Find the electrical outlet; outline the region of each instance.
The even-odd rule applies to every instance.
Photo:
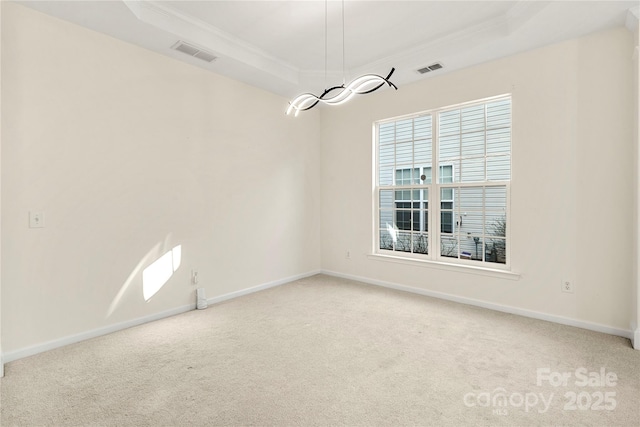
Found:
[[[345,252],[345,258],[347,259],[351,259],[350,250],[347,249]]]
[[[561,284],[561,288],[562,292],[570,293],[574,293],[574,285],[572,281],[568,280],[562,280]]]
[[[192,284],[194,285],[198,284],[199,279],[198,274],[199,273],[195,270],[192,270],[191,281]]]

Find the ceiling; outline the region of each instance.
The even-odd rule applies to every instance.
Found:
[[[320,93],[326,87],[346,82],[363,73],[374,73],[386,76],[393,66],[396,70],[391,79],[397,86],[608,28],[637,25],[639,1],[382,1],[344,0],[344,39],[342,33],[343,25],[342,0],[254,1],[57,1],[44,1],[17,1],[23,5],[165,55],[250,84],[288,98],[304,91]],[[210,63],[170,48],[180,39],[214,55],[218,58]],[[423,75],[415,70],[439,61],[445,68]]]

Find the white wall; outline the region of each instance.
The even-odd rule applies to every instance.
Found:
[[[629,301],[633,292],[633,210],[634,172],[632,74],[631,51],[633,47],[631,32],[624,28],[596,34],[451,73],[427,78],[422,82],[362,97],[338,108],[324,110],[322,116],[322,268],[342,275],[384,282],[496,305],[599,325],[629,335],[633,309]],[[518,280],[382,261],[368,256],[372,251],[372,123],[377,120],[496,95],[513,93],[513,127],[511,207],[511,270],[521,275]],[[575,294],[561,293],[560,282],[565,278],[575,281]],[[351,260],[345,257],[345,250],[351,251]]]
[[[56,340],[195,303],[194,287],[190,283],[190,270],[197,269],[208,298],[320,270],[320,221],[319,114],[316,110],[296,119],[284,116],[285,99],[13,4],[3,2],[2,124],[2,349],[6,355]],[[182,245],[182,265],[162,290],[147,302],[142,299],[141,270],[175,245]],[[44,211],[45,228],[28,229],[28,211]]]

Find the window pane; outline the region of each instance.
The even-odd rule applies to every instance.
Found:
[[[491,238],[487,240],[485,251],[485,261],[493,263],[506,264],[506,240],[497,238]]]
[[[470,210],[479,211],[483,210],[483,187],[471,187],[467,188],[459,188],[460,208],[462,212]]]
[[[395,161],[395,147],[392,143],[391,145],[379,145],[379,163],[382,165],[394,165]]]
[[[460,157],[460,135],[456,134],[454,135],[441,137],[439,143],[439,157],[441,160],[454,159]]]
[[[395,200],[398,201],[405,201],[410,202],[411,200],[411,190],[399,190],[395,191]]]
[[[425,231],[425,232],[429,230],[429,225],[428,202],[428,189],[423,189],[422,192],[423,197],[421,215],[421,224],[420,231]]]
[[[455,236],[441,236],[441,240],[440,251],[441,256],[448,257],[458,258],[458,245],[457,240]]]
[[[379,246],[380,249],[393,250],[393,247],[394,239],[392,234],[388,228],[384,228],[379,230],[380,239]]]
[[[482,261],[483,259],[483,249],[484,245],[481,236],[466,235],[468,236],[462,236],[460,240],[460,257],[463,259],[469,259],[473,260]]]
[[[396,133],[395,140],[397,143],[403,141],[411,141],[413,134],[413,124],[411,119],[407,119],[396,122]]]
[[[393,179],[394,165],[381,165],[379,169],[379,185],[384,186],[393,185]]]
[[[479,131],[481,132],[476,132],[467,134],[463,134],[461,139],[462,151],[462,156],[465,157],[485,156],[485,135],[484,131]]]
[[[395,250],[400,251],[407,252],[411,252],[411,233],[407,232],[399,231],[397,234],[397,239],[395,243]]]
[[[426,115],[424,116],[418,117],[414,119],[414,140],[431,139],[432,137],[432,115]]]
[[[459,230],[462,236],[471,234],[477,236],[482,236],[483,232],[484,225],[483,212],[477,212],[471,211],[467,212],[461,211],[459,222]],[[461,198],[462,201],[462,195]]]
[[[445,135],[452,134],[456,134],[460,133],[460,111],[458,110],[449,111],[443,112],[439,114],[439,136],[441,137]]]
[[[379,195],[379,205],[380,209],[393,209],[394,194],[393,190],[380,190]]]
[[[389,227],[393,227],[393,210],[380,210],[379,213],[379,228],[382,229],[386,229],[389,225]]]
[[[412,185],[420,183],[420,168],[414,168],[412,169],[399,169],[395,171],[395,184],[399,186],[404,185]]]
[[[425,179],[424,178],[423,184],[431,184],[432,182],[432,168],[430,167],[424,167],[422,172]]]
[[[485,188],[485,208],[488,210],[495,210],[506,211],[506,186],[497,186],[495,187],[491,186]]]
[[[396,144],[396,163],[399,164],[413,165],[413,144],[410,140],[409,142],[400,142]]]
[[[455,219],[454,211],[455,205],[454,201],[455,193],[455,188],[440,188],[440,197],[441,201],[440,206],[441,210],[440,217],[440,226],[441,232],[446,233],[451,233],[455,232],[455,227],[454,223]]]
[[[487,212],[485,216],[485,235],[506,237],[506,215],[499,213]]]
[[[476,158],[464,159],[461,162],[461,182],[480,182],[485,181],[485,161],[484,156],[480,158]]]
[[[444,233],[453,233],[454,229],[453,224],[453,212],[451,211],[442,211],[441,214],[441,232]]]
[[[485,125],[484,105],[475,105],[477,106],[466,107],[461,110],[461,132],[466,133],[484,129]]]
[[[502,99],[504,100],[495,101],[487,104],[487,128],[504,127],[510,127],[511,123],[511,99]]]
[[[428,254],[428,235],[425,233],[413,234],[413,253]]]
[[[431,164],[432,160],[432,151],[431,140],[426,141],[416,141],[414,148],[414,161],[415,165]]]
[[[415,231],[421,231],[421,211],[419,210],[413,210],[412,213],[412,218],[413,226],[412,230]]]
[[[380,124],[378,130],[379,134],[378,136],[380,144],[388,144],[394,142],[395,136],[395,123],[386,123]]]
[[[432,134],[431,115],[414,119],[414,165],[420,165],[431,164],[432,160]]]
[[[510,156],[497,156],[495,157],[487,157],[487,180],[491,180],[495,181],[500,180],[510,180]]]
[[[450,183],[454,182],[453,177],[453,165],[440,165],[439,170],[439,183]]]
[[[404,190],[397,190],[394,192],[396,213],[395,214],[395,226],[398,230],[417,231],[423,230],[425,225],[424,215],[421,210],[421,197],[424,194],[422,189],[406,189]],[[412,184],[414,179],[419,179],[418,169],[406,169],[396,171],[396,183]],[[381,222],[380,227],[384,226]]]
[[[454,189],[449,187],[445,188],[441,188],[441,201],[450,201],[452,202],[454,198]]]
[[[487,155],[504,154],[510,154],[511,136],[511,132],[510,128],[500,128],[496,129],[488,130],[486,138],[487,138],[486,145],[487,143]]]
[[[395,227],[399,230],[411,230],[411,210],[396,210],[395,218],[396,216]]]

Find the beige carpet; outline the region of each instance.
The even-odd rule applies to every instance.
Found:
[[[627,339],[491,311],[320,275],[209,307],[9,363],[1,383],[1,426],[69,425],[152,426],[276,425],[281,426],[330,425],[398,426],[403,425],[461,426],[466,425],[549,425],[640,426],[640,352],[632,349]],[[571,374],[564,385],[553,386],[545,379],[537,385],[537,369],[555,381],[564,372]],[[584,376],[593,376],[593,386],[581,385]],[[603,384],[599,375],[602,368],[610,378]]]

